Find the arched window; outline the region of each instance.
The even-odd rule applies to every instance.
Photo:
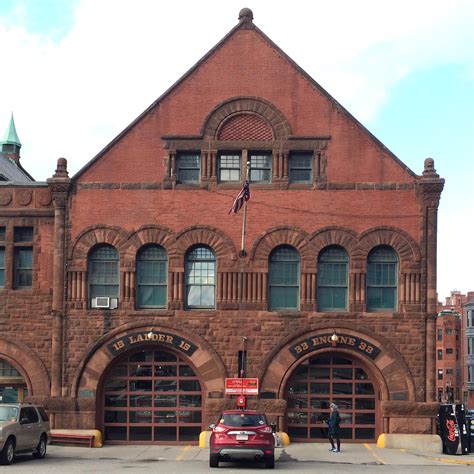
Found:
[[[297,251],[292,247],[284,245],[273,250],[269,258],[269,296],[270,310],[279,310],[286,309],[297,310],[299,306],[299,273],[300,257]]]
[[[367,276],[367,311],[374,311],[395,310],[397,303],[397,274],[398,258],[396,253],[390,246],[380,246],[373,249],[368,255]]]
[[[167,297],[167,255],[165,250],[159,245],[148,245],[140,250],[137,257],[137,303],[139,308],[165,308]]]
[[[215,293],[216,271],[216,260],[214,252],[208,246],[196,246],[186,255],[186,267],[185,271],[186,277],[186,307],[192,309],[208,309],[215,308]]]
[[[89,296],[91,300],[100,297],[118,298],[119,292],[119,256],[117,251],[113,246],[105,244],[98,246],[92,250],[89,256],[88,266],[89,276]],[[93,300],[91,305],[94,306]]]
[[[318,311],[328,311],[347,310],[348,276],[348,265],[349,259],[346,251],[341,247],[335,246],[331,246],[321,252],[318,259],[317,290],[317,299]]]

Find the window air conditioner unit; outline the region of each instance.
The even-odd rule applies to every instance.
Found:
[[[96,297],[91,299],[91,308],[106,309],[116,309],[118,306],[118,299],[116,298],[104,297]]]

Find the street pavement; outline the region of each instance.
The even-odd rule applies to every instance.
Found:
[[[93,473],[138,472],[162,472],[167,474],[180,473],[220,472],[208,467],[209,450],[193,446],[181,446],[129,445],[127,446],[106,446],[99,448],[48,446],[48,453],[45,459],[37,460],[28,455],[19,456],[13,465],[0,467],[0,473],[15,472],[42,474],[91,472]],[[446,474],[446,469],[474,473],[474,454],[459,456],[437,455],[397,449],[387,449],[377,448],[375,444],[343,444],[341,453],[328,452],[329,444],[316,444],[296,443],[276,450],[276,470],[283,472],[365,473],[388,473],[419,474],[423,472]],[[264,467],[253,464],[221,463],[219,469],[233,473],[241,472],[248,473],[261,472]]]

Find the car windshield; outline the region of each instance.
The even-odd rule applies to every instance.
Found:
[[[18,412],[18,408],[14,407],[2,406],[0,406],[0,421],[16,421]]]
[[[260,426],[266,424],[266,421],[264,415],[260,414],[236,413],[231,414],[223,414],[220,423],[231,427]]]

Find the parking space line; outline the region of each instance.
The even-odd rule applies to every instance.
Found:
[[[474,461],[464,461],[460,460],[448,459],[438,458],[436,457],[424,456],[428,459],[434,460],[436,461],[448,463],[452,464],[465,465],[474,465]]]
[[[182,461],[187,451],[189,451],[191,449],[191,445],[187,445],[182,448],[182,452],[174,459],[177,461]]]
[[[385,461],[376,454],[369,444],[365,443],[364,442],[364,446],[378,462],[384,465],[386,464]]]

